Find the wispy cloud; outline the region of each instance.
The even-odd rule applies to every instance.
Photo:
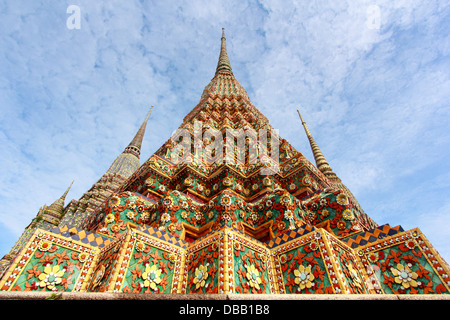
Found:
[[[155,105],[144,140],[141,162],[146,161],[181,123],[183,118],[198,102],[203,89],[213,76],[219,52],[221,28],[225,26],[228,52],[235,76],[247,90],[252,101],[269,119],[272,125],[300,151],[313,162],[313,157],[296,112],[299,107],[315,138],[334,170],[355,194],[367,213],[380,223],[406,224],[410,227],[418,226],[450,261],[449,243],[444,240],[447,235],[439,225],[439,221],[449,221],[448,203],[436,195],[445,194],[449,187],[441,177],[447,177],[449,172],[450,135],[448,131],[450,91],[450,7],[446,2],[434,1],[292,1],[218,1],[162,2],[78,1],[82,13],[81,30],[66,29],[67,3],[17,1],[0,4],[0,191],[0,228],[7,230],[1,238],[0,256],[12,246],[11,234],[19,235],[44,203],[49,204],[62,194],[71,181],[76,180],[68,197],[78,199],[105,171],[134,135],[151,105]],[[379,9],[379,28],[368,25],[373,6]],[[433,205],[425,206],[426,199],[433,199]]]

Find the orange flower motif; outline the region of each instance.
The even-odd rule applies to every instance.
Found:
[[[39,250],[44,252],[49,250],[52,246],[52,244],[48,241],[44,240],[40,243],[39,248]]]
[[[84,252],[81,252],[78,256],[78,260],[83,263],[84,262],[87,260],[88,256],[88,254]]]
[[[374,253],[370,253],[368,256],[369,261],[373,263],[377,262],[378,260],[378,254]]]
[[[105,222],[108,224],[114,222],[115,218],[113,214],[108,214],[105,219]]]
[[[346,228],[346,223],[342,221],[339,221],[337,224],[338,229],[343,230]]]
[[[117,224],[113,224],[115,225],[111,226],[111,231],[115,233],[119,232],[120,228],[121,227]]]
[[[137,241],[135,248],[137,252],[140,252],[144,250],[146,246],[144,242],[140,241],[138,243]]]
[[[231,203],[231,199],[228,195],[224,195],[221,200],[221,204],[224,206],[229,206]]]

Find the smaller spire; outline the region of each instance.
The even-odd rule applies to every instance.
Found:
[[[63,194],[60,198],[53,202],[50,206],[46,207],[44,206],[43,216],[42,214],[43,219],[55,225],[57,225],[64,214],[64,208],[65,198],[67,195],[74,181],[72,181],[72,182],[68,188]]]
[[[60,198],[60,199],[65,200],[65,196],[66,197],[74,182],[74,180],[73,180],[70,185],[64,193]]]
[[[147,115],[145,120],[138,131],[133,139],[127,147],[125,148],[124,153],[130,153],[134,155],[138,158],[139,158],[143,139],[145,132],[147,123],[151,113],[154,106],[151,106],[150,110]]]
[[[224,30],[224,28],[222,28],[221,47],[218,64],[216,70],[216,74],[221,70],[225,70],[231,72],[232,72],[232,70],[230,62],[227,54],[226,45],[226,40]]]
[[[331,180],[334,182],[340,182],[340,180],[333,171],[329,165],[322,152],[315,141],[313,137],[301,115],[298,109],[297,110],[300,118],[305,131],[310,143],[311,148],[314,156],[317,168],[326,176]]]

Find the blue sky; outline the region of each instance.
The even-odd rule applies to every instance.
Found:
[[[296,112],[298,108],[332,168],[355,195],[366,212],[379,224],[402,225],[405,230],[419,227],[446,260],[450,262],[450,198],[445,195],[450,189],[450,34],[450,6],[448,1],[199,1],[2,1],[0,2],[0,256],[6,254],[42,205],[52,203],[76,180],[65,201],[77,199],[94,184],[129,143],[144,119],[151,105],[155,106],[149,121],[141,155],[141,164],[156,151],[182,122],[183,117],[197,104],[204,88],[214,75],[220,48],[221,27],[225,27],[228,53],[235,76],[246,89],[253,104],[265,114],[273,127],[299,151],[313,161],[308,142]],[[79,5],[81,16],[80,29],[67,29],[68,5]]]

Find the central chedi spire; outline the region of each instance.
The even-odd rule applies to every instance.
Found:
[[[179,128],[183,135],[181,141],[173,137],[116,188],[109,183],[100,184],[110,192],[91,215],[82,216],[81,229],[61,225],[49,231],[37,230],[0,282],[0,290],[28,291],[32,290],[125,293],[145,293],[266,294],[371,294],[449,293],[449,268],[418,229],[404,231],[400,226],[378,225],[365,214],[331,169],[302,119],[316,161],[317,167],[272,130],[267,119],[251,102],[245,91],[233,75],[222,30],[219,59],[214,76],[205,88],[198,104],[184,119]],[[138,157],[147,117],[135,138],[118,158]],[[266,151],[279,156],[278,170],[263,171],[273,163],[259,159]],[[235,162],[219,161],[211,154],[212,145],[219,154],[223,148],[231,159],[244,159]],[[182,154],[189,160],[198,152],[206,156],[200,161],[175,161],[173,155]],[[103,178],[119,176],[116,165]],[[267,141],[259,138],[267,132]],[[180,152],[180,144],[187,147]],[[250,161],[255,154],[258,161]],[[77,219],[75,214],[68,224]]]
[[[227,52],[226,47],[226,41],[224,28],[222,28],[221,48],[220,51],[219,59],[218,64],[216,70],[216,75],[219,71],[223,70],[227,70],[226,71],[232,72],[231,64],[230,63]]]
[[[219,121],[225,121],[227,125],[233,127],[231,123],[231,116],[229,113],[239,106],[246,106],[241,109],[248,114],[248,120],[258,119],[258,125],[261,126],[268,124],[268,120],[251,102],[245,89],[234,76],[227,51],[225,33],[222,27],[222,34],[219,58],[214,76],[210,82],[204,89],[199,102],[195,108],[185,116],[184,121],[181,127],[185,127],[186,124],[191,123],[195,120],[208,122],[214,127],[219,127],[221,123],[217,123],[218,116],[209,116],[214,111],[218,113],[219,117],[223,116]],[[254,121],[249,121],[249,125]]]

